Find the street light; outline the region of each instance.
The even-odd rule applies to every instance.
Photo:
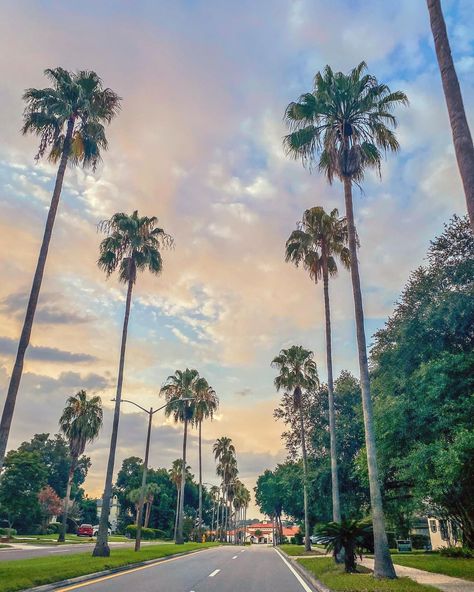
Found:
[[[144,465],[142,477],[142,481],[139,502],[137,521],[137,526],[135,544],[135,551],[140,551],[143,511],[146,483],[148,463],[150,442],[151,435],[152,419],[155,413],[180,401],[187,401],[194,400],[191,398],[182,398],[169,402],[162,406],[156,409],[151,408],[148,410],[136,403],[130,400],[122,399],[122,401],[134,405],[147,414],[149,418],[148,421],[148,426],[146,442]]]

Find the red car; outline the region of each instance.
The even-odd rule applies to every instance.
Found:
[[[81,536],[92,537],[93,535],[93,526],[90,524],[83,524],[77,528],[77,536]]]

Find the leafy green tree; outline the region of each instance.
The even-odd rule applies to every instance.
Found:
[[[306,438],[304,422],[304,412],[302,402],[302,391],[314,389],[319,383],[316,364],[313,358],[313,353],[300,346],[293,346],[287,349],[282,349],[277,357],[273,359],[271,365],[279,370],[279,374],[274,380],[277,391],[283,390],[292,393],[292,407],[299,412],[299,422],[301,434],[301,442],[303,466],[303,482],[305,527],[305,548],[308,552],[311,548],[308,497],[308,464],[306,446]]]
[[[218,396],[212,387],[204,379],[200,384],[196,394],[193,422],[198,426],[199,474],[199,497],[198,520],[198,532],[202,527],[202,422],[206,419],[212,419],[218,408],[219,402]]]
[[[84,523],[93,525],[97,524],[98,517],[97,510],[97,499],[91,498],[85,496],[78,502],[81,515],[82,519]]]
[[[184,508],[184,490],[186,478],[186,459],[187,447],[188,423],[194,419],[196,398],[198,392],[208,386],[206,380],[200,377],[197,370],[187,368],[183,371],[177,370],[174,375],[170,375],[161,390],[161,394],[165,397],[168,404],[164,412],[168,416],[172,415],[176,423],[180,422],[184,424],[183,441],[182,468],[182,476],[180,486],[180,492],[176,540],[177,545],[184,543],[183,532]]]
[[[68,440],[71,459],[65,496],[61,530],[58,538],[58,542],[64,542],[66,533],[68,512],[72,482],[79,457],[83,454],[86,444],[92,442],[97,438],[102,426],[103,419],[102,404],[99,396],[95,396],[88,398],[86,391],[82,390],[75,395],[68,398],[59,422],[60,427],[62,432]]]
[[[474,547],[474,482],[472,470],[474,463],[474,432],[471,419],[474,415],[474,238],[467,218],[455,216],[445,228],[444,232],[432,242],[428,252],[427,264],[412,273],[395,309],[384,328],[377,332],[371,355],[376,425],[385,495],[394,520],[402,528],[408,529],[410,518],[415,510],[453,519],[462,527],[466,546]]]
[[[25,354],[29,344],[36,308],[40,292],[50,242],[67,164],[74,166],[80,164],[85,168],[91,167],[93,171],[101,158],[101,151],[107,148],[104,124],[110,123],[120,109],[120,97],[109,88],[104,88],[101,79],[94,71],[80,71],[73,73],[59,67],[45,70],[45,74],[53,86],[42,89],[29,88],[22,97],[26,104],[23,117],[23,134],[34,133],[41,138],[36,160],[46,156],[50,162],[59,164],[44,233],[13,369],[0,423],[0,470],[3,464],[6,448],[22,374]]]
[[[99,268],[105,271],[107,276],[118,270],[119,274],[119,281],[127,285],[127,292],[122,334],[120,355],[112,432],[102,505],[97,541],[93,552],[93,556],[110,556],[110,549],[108,543],[108,523],[113,474],[117,442],[125,358],[125,353],[133,287],[136,282],[138,273],[147,270],[156,276],[162,272],[162,259],[160,250],[164,247],[171,246],[172,240],[170,236],[165,233],[163,229],[157,226],[158,221],[156,217],[140,217],[135,209],[131,216],[124,213],[116,213],[108,220],[102,223],[99,227],[108,235],[100,244]]]
[[[284,145],[289,155],[302,160],[303,164],[312,167],[315,163],[331,184],[335,176],[343,183],[349,244],[351,275],[352,280],[364,420],[375,546],[374,576],[396,578],[388,547],[378,472],[372,402],[371,396],[361,288],[357,252],[357,234],[354,219],[352,191],[353,184],[362,182],[366,169],[371,168],[380,171],[383,152],[399,150],[399,145],[392,128],[397,124],[393,109],[408,102],[405,94],[400,91],[392,92],[387,85],[381,83],[372,75],[365,73],[366,63],[362,62],[348,74],[333,71],[329,66],[315,75],[313,92],[303,94],[298,101],[288,104],[285,114],[291,132],[284,138]]]
[[[427,4],[436,53],[440,71],[444,93],[448,111],[456,157],[463,185],[471,227],[474,233],[474,146],[465,110],[460,86],[451,52],[450,44],[440,0],[427,0]]]
[[[341,520],[337,459],[337,446],[334,407],[331,324],[329,289],[329,277],[337,275],[337,258],[348,270],[350,263],[350,255],[347,246],[348,237],[346,220],[339,217],[338,209],[333,209],[328,215],[322,207],[314,207],[304,212],[302,221],[298,224],[298,228],[292,232],[286,243],[286,261],[292,261],[297,267],[301,262],[315,283],[322,279],[323,285],[325,312],[326,336],[326,351],[328,382],[328,394],[329,404],[328,408],[330,432],[331,454],[332,502],[333,521],[337,522]]]
[[[19,526],[22,530],[27,532],[36,526],[38,528],[41,521],[41,511],[38,496],[39,492],[47,484],[47,473],[39,454],[35,452],[17,451],[10,451],[6,456],[0,484],[0,505],[10,524],[14,526]]]

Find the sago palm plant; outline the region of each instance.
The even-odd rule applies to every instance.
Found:
[[[393,112],[396,107],[408,103],[406,95],[400,91],[391,91],[387,85],[378,82],[376,78],[366,72],[366,65],[363,61],[349,73],[335,72],[327,65],[323,72],[316,73],[312,92],[303,94],[298,101],[289,104],[285,113],[290,132],[284,139],[284,145],[289,155],[301,159],[304,165],[310,168],[315,164],[331,183],[337,177],[343,184],[349,244],[351,275],[353,292],[367,455],[375,548],[375,575],[380,577],[396,578],[388,547],[378,472],[364,320],[362,297],[357,252],[357,236],[354,218],[352,191],[353,184],[362,182],[366,170],[370,168],[380,172],[383,153],[399,151],[399,144],[393,130],[397,122]]]

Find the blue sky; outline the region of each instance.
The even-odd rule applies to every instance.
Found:
[[[56,171],[46,163],[34,164],[37,139],[20,135],[23,89],[45,85],[43,69],[52,66],[95,69],[123,98],[123,110],[108,130],[110,148],[97,172],[68,169],[38,311],[10,443],[13,447],[39,430],[54,432],[66,396],[83,386],[102,395],[107,407],[103,434],[90,451],[93,464],[86,486],[92,494],[101,490],[108,443],[125,291],[114,278],[106,279],[96,266],[98,243],[97,222],[120,210],[158,216],[163,227],[176,238],[176,249],[166,253],[162,277],[141,277],[135,292],[126,363],[125,393],[143,404],[156,404],[160,385],[176,368],[197,367],[222,397],[220,414],[205,430],[208,446],[217,435],[230,435],[236,443],[243,480],[252,487],[258,474],[285,457],[279,436],[283,428],[271,418],[277,402],[270,363],[281,347],[300,342],[314,350],[322,381],[325,377],[322,294],[301,271],[283,263],[283,244],[305,208],[316,205],[343,210],[340,186],[329,187],[324,179],[285,157],[280,143],[285,130],[282,118],[286,104],[311,88],[313,75],[327,64],[346,71],[364,59],[376,77],[408,94],[411,107],[398,111],[401,152],[384,162],[382,179],[369,175],[354,200],[361,245],[360,258],[368,336],[383,325],[412,269],[421,264],[429,243],[453,213],[465,213],[425,3],[408,0],[388,4],[373,0],[225,2],[215,1],[160,2],[4,2],[0,32],[2,77],[0,91],[3,142],[0,147],[0,269],[4,280],[0,287],[0,400],[4,395],[50,197]],[[468,114],[472,121],[474,86],[474,16],[468,0],[444,0],[443,4]],[[343,271],[331,285],[336,373],[345,368],[357,373],[350,279]],[[155,466],[168,466],[179,455],[180,431],[160,417],[154,430]],[[126,455],[142,453],[142,419],[124,407],[117,467]],[[213,464],[208,454],[205,481],[215,480]]]

